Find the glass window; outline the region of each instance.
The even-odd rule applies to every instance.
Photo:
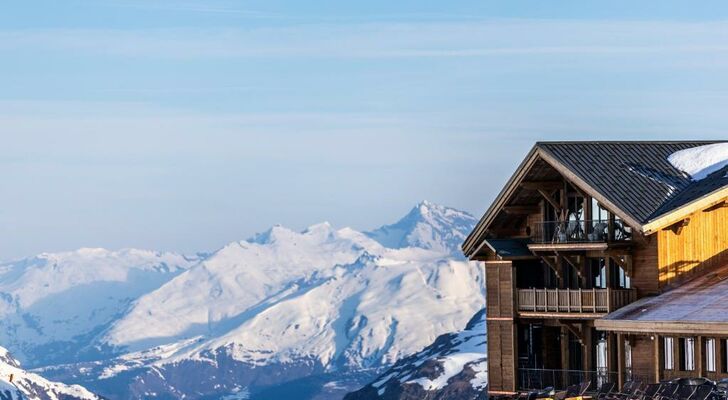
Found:
[[[630,343],[627,339],[624,344],[624,348],[625,372],[628,378],[629,376],[630,378],[632,371],[632,351]]]
[[[592,205],[591,203],[592,211],[592,220],[596,220],[607,221],[608,217],[607,210],[601,207],[601,206],[596,200],[592,198]]]
[[[674,369],[673,338],[671,337],[664,337],[664,370],[670,370]]]
[[[694,338],[679,338],[680,346],[680,364],[681,370],[686,371],[695,371],[695,359]]]
[[[711,372],[716,372],[716,342],[714,338],[709,338],[705,340],[706,371]]]

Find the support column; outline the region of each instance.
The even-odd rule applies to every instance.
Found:
[[[698,335],[695,339],[694,345],[695,363],[695,367],[698,377],[703,377],[703,351],[702,353],[703,347],[703,337]]]
[[[661,373],[662,357],[662,347],[660,343],[661,340],[659,335],[654,335],[654,371],[655,381],[652,383],[657,383],[661,380],[661,376],[660,371]]]
[[[621,334],[617,334],[617,370],[618,378],[617,380],[619,388],[622,388],[624,384],[624,336]]]
[[[593,362],[592,351],[594,347],[593,340],[592,329],[585,322],[582,326],[582,330],[583,342],[582,346],[583,366],[583,370],[587,371],[591,371],[596,370],[595,366]]]
[[[560,340],[561,354],[561,363],[563,372],[562,377],[563,386],[565,387],[569,385],[569,375],[566,371],[570,369],[569,356],[569,344],[570,334],[569,330],[565,326],[561,326]]]

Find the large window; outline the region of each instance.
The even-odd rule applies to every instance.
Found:
[[[695,371],[695,340],[691,337],[686,338],[679,338],[680,350],[680,369],[683,371]]]
[[[705,367],[707,372],[716,372],[717,368],[716,367],[716,340],[712,338],[707,338],[705,341]]]
[[[591,211],[592,215],[592,219],[595,220],[607,221],[608,217],[608,213],[606,209],[605,209],[598,203],[596,199],[592,198]]]
[[[665,337],[663,342],[664,344],[664,370],[670,370],[674,369],[674,354],[673,337]]]
[[[626,379],[629,379],[632,375],[632,350],[630,342],[627,340],[625,340],[624,347],[624,357]]]

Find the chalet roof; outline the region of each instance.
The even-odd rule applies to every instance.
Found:
[[[595,141],[589,142],[537,142],[462,246],[465,252],[469,256],[486,236],[488,228],[502,208],[511,200],[527,202],[515,189],[522,180],[540,178],[529,171],[536,166],[547,165],[606,206],[631,226],[637,229],[721,189],[728,188],[728,180],[725,169],[717,172],[702,180],[694,181],[669,163],[668,156],[678,151],[693,147],[722,142],[718,141]]]
[[[533,255],[527,246],[530,240],[524,239],[486,239],[485,241],[487,246],[494,252],[497,257],[501,258],[510,259],[522,257],[532,257]]]
[[[669,155],[680,150],[718,142],[692,141],[674,141],[672,142],[549,142],[537,143],[536,146],[548,152],[571,171],[579,176],[590,186],[614,203],[618,209],[634,218],[638,222],[645,223],[687,203],[709,192],[728,184],[725,173],[717,173],[712,176],[699,181],[694,181],[671,165],[668,160]]]
[[[595,322],[597,329],[628,332],[708,333],[716,329],[724,331],[728,325],[728,265],[716,271],[703,275],[689,282],[657,296],[644,298],[618,310]]]

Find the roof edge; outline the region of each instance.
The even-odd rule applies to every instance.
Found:
[[[478,241],[482,236],[494,217],[494,212],[498,209],[500,209],[508,194],[516,183],[523,179],[525,167],[533,163],[538,157],[540,148],[537,143],[531,149],[523,160],[519,165],[476,225],[472,232],[466,238],[461,247],[465,256],[468,258],[473,255]]]
[[[651,234],[662,228],[669,226],[683,219],[688,215],[692,213],[712,206],[725,200],[728,196],[728,186],[724,186],[692,201],[678,208],[651,220],[642,226],[642,230],[646,235]]]

